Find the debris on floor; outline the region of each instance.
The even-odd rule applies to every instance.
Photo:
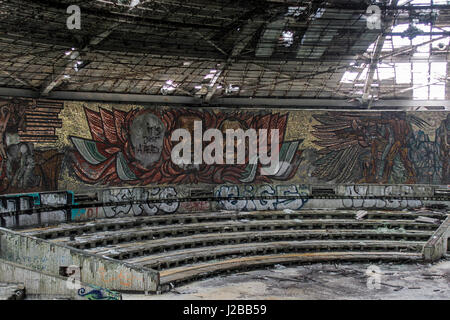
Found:
[[[208,279],[177,288],[177,293],[171,292],[158,296],[124,295],[122,299],[149,300],[175,300],[198,299],[226,300],[240,299],[263,300],[270,299],[313,300],[333,300],[337,299],[360,300],[413,300],[417,299],[442,300],[448,300],[450,296],[450,261],[443,260],[435,264],[411,263],[406,264],[388,263],[330,263],[303,265],[294,267],[281,267],[265,270],[248,271],[224,277]],[[367,270],[377,270],[372,279],[367,273]],[[374,285],[370,286],[371,280]]]
[[[364,210],[359,210],[358,212],[357,210],[356,217],[355,216],[356,220],[360,220],[364,218],[364,217],[368,215],[368,212]]]
[[[420,216],[414,220],[417,222],[420,222],[434,224],[439,224],[442,222],[438,219],[435,219],[427,217],[421,216]]]

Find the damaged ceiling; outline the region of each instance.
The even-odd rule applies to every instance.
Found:
[[[417,1],[380,1],[377,5],[381,8],[382,22],[381,29],[369,29],[367,9],[371,2],[343,0],[339,1],[229,0],[220,1],[204,0],[98,0],[88,1],[70,0],[56,1],[0,0],[0,86],[2,94],[11,90],[21,89],[40,97],[50,96],[56,92],[111,93],[173,97],[188,97],[200,102],[213,104],[231,98],[260,98],[333,99],[356,102],[366,106],[377,100],[418,98],[414,74],[409,81],[397,81],[397,64],[418,62],[429,65],[428,72],[433,69],[432,63],[447,63],[449,57],[450,15],[450,2],[424,1],[416,6]],[[68,30],[67,25],[67,7],[77,5],[81,10],[81,29]],[[448,71],[436,81],[442,93],[438,98],[449,100]],[[429,26],[418,30],[410,28],[397,33],[395,25],[414,26]],[[381,66],[394,70],[392,77],[380,75]],[[424,44],[430,47],[427,55],[416,55]],[[397,38],[410,41],[401,46],[394,45]],[[430,88],[427,96],[422,92],[423,99],[434,98]],[[423,83],[422,88],[437,84]],[[414,65],[404,72],[414,72]]]

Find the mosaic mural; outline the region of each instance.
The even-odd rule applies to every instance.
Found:
[[[64,104],[50,101],[14,100],[0,101],[0,193],[16,193],[25,191],[29,192],[33,191],[54,190],[58,189],[58,178],[63,161],[64,153],[53,145],[58,139],[56,130],[62,127],[62,121],[59,116]],[[35,148],[36,143],[46,144],[49,146],[39,149]]]
[[[180,109],[155,110],[147,109],[140,110],[136,109],[126,112],[115,109],[110,111],[100,108],[98,113],[84,106],[85,113],[92,139],[84,139],[77,137],[70,137],[75,149],[73,167],[77,177],[85,183],[94,184],[100,183],[111,186],[120,186],[126,183],[132,185],[169,184],[221,184],[258,183],[289,180],[294,176],[300,162],[301,151],[297,150],[303,140],[287,141],[284,138],[289,115],[272,114],[265,112],[256,113],[238,112],[231,113]],[[173,131],[180,128],[193,132],[195,121],[202,121],[203,127],[218,129],[224,133],[228,129],[256,129],[278,129],[280,133],[280,161],[290,164],[281,168],[272,176],[263,176],[255,165],[249,163],[248,157],[243,165],[213,165],[199,164],[176,165],[171,160],[171,153],[175,143],[171,141]]]
[[[436,174],[441,165],[436,156],[426,160],[427,156],[438,150],[433,149],[434,145],[427,146],[420,143],[424,139],[429,139],[422,131],[414,132],[412,127],[413,123],[420,129],[426,128],[429,124],[417,116],[403,112],[372,112],[363,114],[352,112],[330,112],[325,114],[312,116],[321,124],[315,126],[312,135],[317,138],[316,144],[324,148],[319,151],[320,156],[316,162],[317,168],[313,174],[321,179],[341,183],[400,183],[413,184],[422,178],[426,179],[426,175],[430,169]],[[420,148],[424,149],[424,154],[417,154]],[[424,177],[418,177],[420,173]]]
[[[258,110],[149,107],[132,105],[67,102],[22,99],[0,101],[0,194],[58,190],[83,190],[87,188],[199,184],[227,185],[246,184],[274,185],[281,184],[335,184],[339,183],[376,184],[450,184],[449,151],[450,113],[445,111],[423,112],[326,111]],[[205,129],[217,129],[222,132],[231,129],[280,130],[279,142],[280,160],[285,164],[271,175],[261,175],[261,164],[252,164],[247,156],[244,164],[174,164],[171,160],[171,153],[176,143],[171,141],[171,134],[182,127],[192,133],[195,121],[200,121]]]

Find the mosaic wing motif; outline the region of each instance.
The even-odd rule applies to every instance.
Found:
[[[317,166],[312,175],[329,182],[334,180],[338,183],[345,183],[360,180],[364,175],[362,162],[364,155],[369,152],[371,140],[375,137],[374,123],[372,120],[381,116],[377,113],[374,113],[370,116],[362,116],[361,114],[345,112],[330,112],[323,114],[313,116],[321,124],[313,126],[314,130],[312,134],[317,140],[313,142],[322,148],[319,152],[320,157],[315,164]]]
[[[85,107],[84,108],[92,139],[85,139],[77,137],[69,137],[76,148],[74,166],[75,173],[85,182],[90,183],[111,183],[119,181],[131,181],[136,179],[136,174],[128,165],[130,158],[128,151],[128,141],[125,129],[126,123],[133,115],[137,113],[137,110],[126,112],[114,109],[110,111],[100,108],[99,113]]]

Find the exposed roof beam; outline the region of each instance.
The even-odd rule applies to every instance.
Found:
[[[450,36],[450,31],[443,31],[439,32],[419,32],[414,35],[418,36]],[[402,32],[389,32],[385,34],[387,35],[396,36],[400,36],[404,37],[406,33]]]
[[[78,0],[83,13],[84,14],[97,17],[100,19],[111,21],[115,20],[126,23],[140,22],[147,22],[159,27],[167,27],[169,26],[174,29],[179,28],[189,28],[193,30],[200,29],[221,30],[222,27],[217,25],[210,25],[181,22],[164,20],[156,18],[147,12],[139,13],[132,12],[137,8],[143,11],[147,11],[142,5],[148,1],[141,3],[136,7],[132,7],[126,11],[115,11],[99,10],[92,5],[92,1]],[[35,1],[27,0],[19,0],[22,2],[26,2],[26,5],[38,11],[42,10],[44,12],[49,6],[56,10],[66,10],[68,4],[58,0]],[[70,4],[76,4],[75,2]]]
[[[257,108],[278,107],[296,108],[303,109],[307,108],[314,109],[320,108],[331,109],[356,108],[364,109],[365,107],[356,101],[333,99],[293,99],[263,98],[265,97],[251,99],[245,98],[228,98],[218,98],[213,101],[214,105],[235,107],[252,106]],[[450,100],[379,100],[373,102],[372,109],[387,109],[391,108],[397,110],[399,109],[406,110],[420,106],[434,108],[444,108],[441,110],[450,110]]]
[[[229,55],[226,52],[213,42],[213,41],[209,39],[199,32],[197,32],[195,33],[201,37],[201,38],[212,46],[216,49],[221,53],[226,56]]]
[[[109,36],[117,27],[122,24],[118,22],[114,22],[108,26],[107,30],[95,35],[90,39],[89,43],[80,50],[75,51],[68,57],[70,62],[67,62],[62,66],[56,69],[54,74],[50,77],[52,78],[46,80],[41,87],[41,95],[46,96],[65,79],[63,78],[69,73],[71,73],[72,68],[75,66],[74,61],[79,58],[81,54],[80,52],[89,52],[91,49],[99,44]],[[129,8],[128,13],[138,8],[142,5],[148,1],[144,1],[136,6]]]
[[[315,81],[313,81],[309,79],[303,79],[304,81],[304,85],[309,86],[320,86],[325,90],[332,92],[337,95],[342,97],[349,98],[347,97],[349,96],[339,92],[334,88],[332,88],[326,85],[323,81],[319,82],[317,82],[321,80]],[[292,81],[302,81],[300,80],[295,78],[295,76],[267,67],[267,66],[255,63],[252,63],[252,64],[261,68],[264,70],[268,70],[269,71],[278,73],[279,75],[291,80]]]
[[[362,99],[363,103],[368,103],[369,99],[371,93],[372,85],[374,78],[375,72],[378,66],[379,60],[386,38],[386,34],[382,33],[378,38],[375,45],[368,68],[368,72],[363,91]],[[389,13],[385,18],[385,23],[386,25],[383,31],[385,32],[390,30],[393,26],[395,22],[395,15]],[[393,0],[392,3],[393,6],[397,6],[398,0]],[[368,106],[369,110],[371,106],[369,102]]]
[[[262,57],[267,58],[272,56],[275,50],[278,41],[281,35],[283,30],[287,26],[288,20],[284,18],[269,22],[261,36],[261,38],[257,46],[255,53],[255,57]]]
[[[34,86],[27,81],[24,80],[5,70],[0,70],[0,72],[4,74],[18,82],[28,87],[30,87],[34,89],[32,90],[37,90]]]
[[[254,18],[247,20],[246,24],[241,28],[241,33],[235,42],[233,49],[226,62],[218,71],[215,76],[212,80],[210,84],[210,89],[207,94],[205,98],[205,102],[209,103],[216,92],[219,86],[218,81],[220,77],[224,75],[224,73],[228,67],[232,64],[235,59],[240,56],[242,52],[247,46],[250,42],[255,34],[264,23],[264,21],[259,17],[254,17]]]
[[[356,101],[333,99],[281,99],[268,97],[252,98],[254,99],[226,97],[213,99],[210,105],[221,107],[245,107],[262,108],[264,107],[300,109],[315,109],[319,108],[328,109],[341,109],[345,108],[356,109],[364,108]],[[202,101],[198,98],[186,96],[172,96],[133,94],[102,93],[92,92],[80,92],[54,91],[49,94],[48,98],[57,100],[80,101],[98,101],[124,103],[152,103],[157,104],[202,106]],[[450,100],[378,100],[373,102],[372,109],[377,109],[410,110],[410,108],[424,107],[433,109],[450,110]],[[39,93],[31,90],[4,88],[0,87],[0,96],[9,97],[39,98]]]
[[[411,5],[398,5],[393,3],[390,5],[385,5],[381,4],[376,4],[383,10],[408,11],[414,11],[424,9],[432,9],[443,10],[450,9],[450,5],[446,4],[420,5],[415,4]],[[352,4],[347,1],[343,1],[340,3],[337,1],[333,2],[329,1],[328,2],[324,2],[318,5],[319,8],[328,9],[337,9],[360,10],[366,10],[369,5],[368,5],[366,1],[354,1]],[[266,2],[277,3],[282,4],[288,6],[306,6],[297,0],[266,0]]]
[[[443,37],[436,38],[423,42],[417,44],[404,47],[401,47],[396,49],[391,52],[384,55],[379,58],[381,60],[391,57],[407,53],[421,46],[435,42],[448,38],[445,36],[441,36]]]
[[[386,37],[385,35],[380,35],[377,40],[371,57],[371,60],[368,67],[368,71],[364,86],[362,99],[364,103],[368,102],[371,91],[372,84],[374,79],[375,71],[377,70],[379,59]]]
[[[81,54],[80,52],[89,52],[91,48],[97,45],[102,41],[108,37],[119,24],[120,23],[114,23],[105,31],[95,36],[90,40],[89,44],[84,47],[80,50],[77,50],[71,53],[67,58],[63,58],[58,61],[69,59],[67,63],[65,60],[65,64],[61,66],[56,68],[54,74],[50,78],[45,81],[41,87],[41,93],[43,96],[48,95],[50,91],[51,91],[61,83],[66,75],[70,74],[77,60]]]

